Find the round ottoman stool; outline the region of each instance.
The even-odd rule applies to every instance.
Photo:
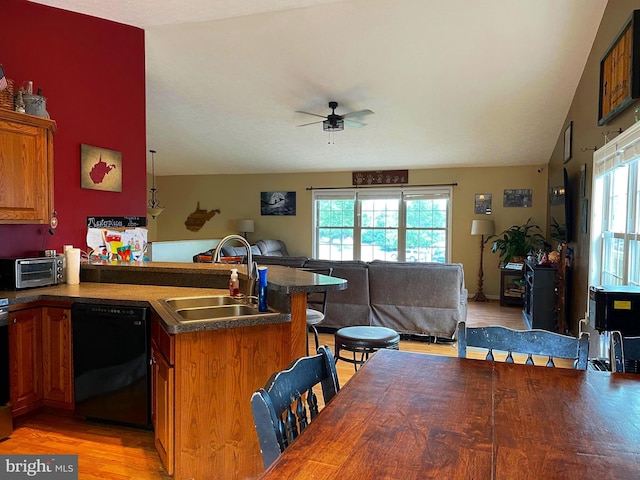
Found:
[[[369,357],[369,355],[380,349],[386,348],[399,350],[399,345],[400,335],[392,329],[386,327],[372,326],[353,326],[341,328],[334,333],[336,362],[340,360],[353,364],[355,370],[365,362]],[[344,351],[352,352],[350,356],[343,356]]]

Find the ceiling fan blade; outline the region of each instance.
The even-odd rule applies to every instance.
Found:
[[[359,117],[366,116],[372,114],[374,114],[374,112],[368,109],[363,109],[365,110],[356,111],[347,113],[341,116],[344,118]]]
[[[304,124],[298,125],[296,126],[300,127],[310,125],[321,123],[325,120],[320,120],[322,121],[318,121]]]
[[[296,111],[296,113],[300,113],[314,116],[326,119],[326,115],[321,115],[313,113],[302,111]]]
[[[347,125],[351,127],[361,128],[362,127],[366,126],[367,124],[365,123],[350,119],[345,119],[344,122]]]

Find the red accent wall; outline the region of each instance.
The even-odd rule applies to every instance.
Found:
[[[21,225],[0,225],[0,256],[32,255],[43,249],[56,249],[62,252],[62,245],[69,244],[86,249],[86,216],[146,216],[146,139],[144,31],[138,28],[20,0],[1,0],[0,5],[0,60],[8,77],[18,85],[27,80],[34,81],[34,91],[42,87],[50,116],[57,122],[57,132],[54,137],[55,187],[55,204],[59,225],[53,236],[48,233],[49,226]],[[122,152],[122,192],[104,192],[80,188],[80,144],[87,144]]]

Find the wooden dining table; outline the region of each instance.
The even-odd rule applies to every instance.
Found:
[[[617,479],[640,479],[640,376],[503,363],[381,349],[357,372],[302,433],[264,473],[260,479],[389,479],[400,480],[436,478],[445,480],[496,479],[502,480]]]

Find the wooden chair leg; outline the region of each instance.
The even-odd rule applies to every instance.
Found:
[[[315,345],[315,350],[314,354],[318,352],[319,346],[319,335],[317,330],[315,326],[314,325],[310,325],[307,330],[307,335],[311,329],[314,335]],[[307,336],[307,356],[309,356],[309,350],[308,343],[309,345],[308,338],[308,334]]]

